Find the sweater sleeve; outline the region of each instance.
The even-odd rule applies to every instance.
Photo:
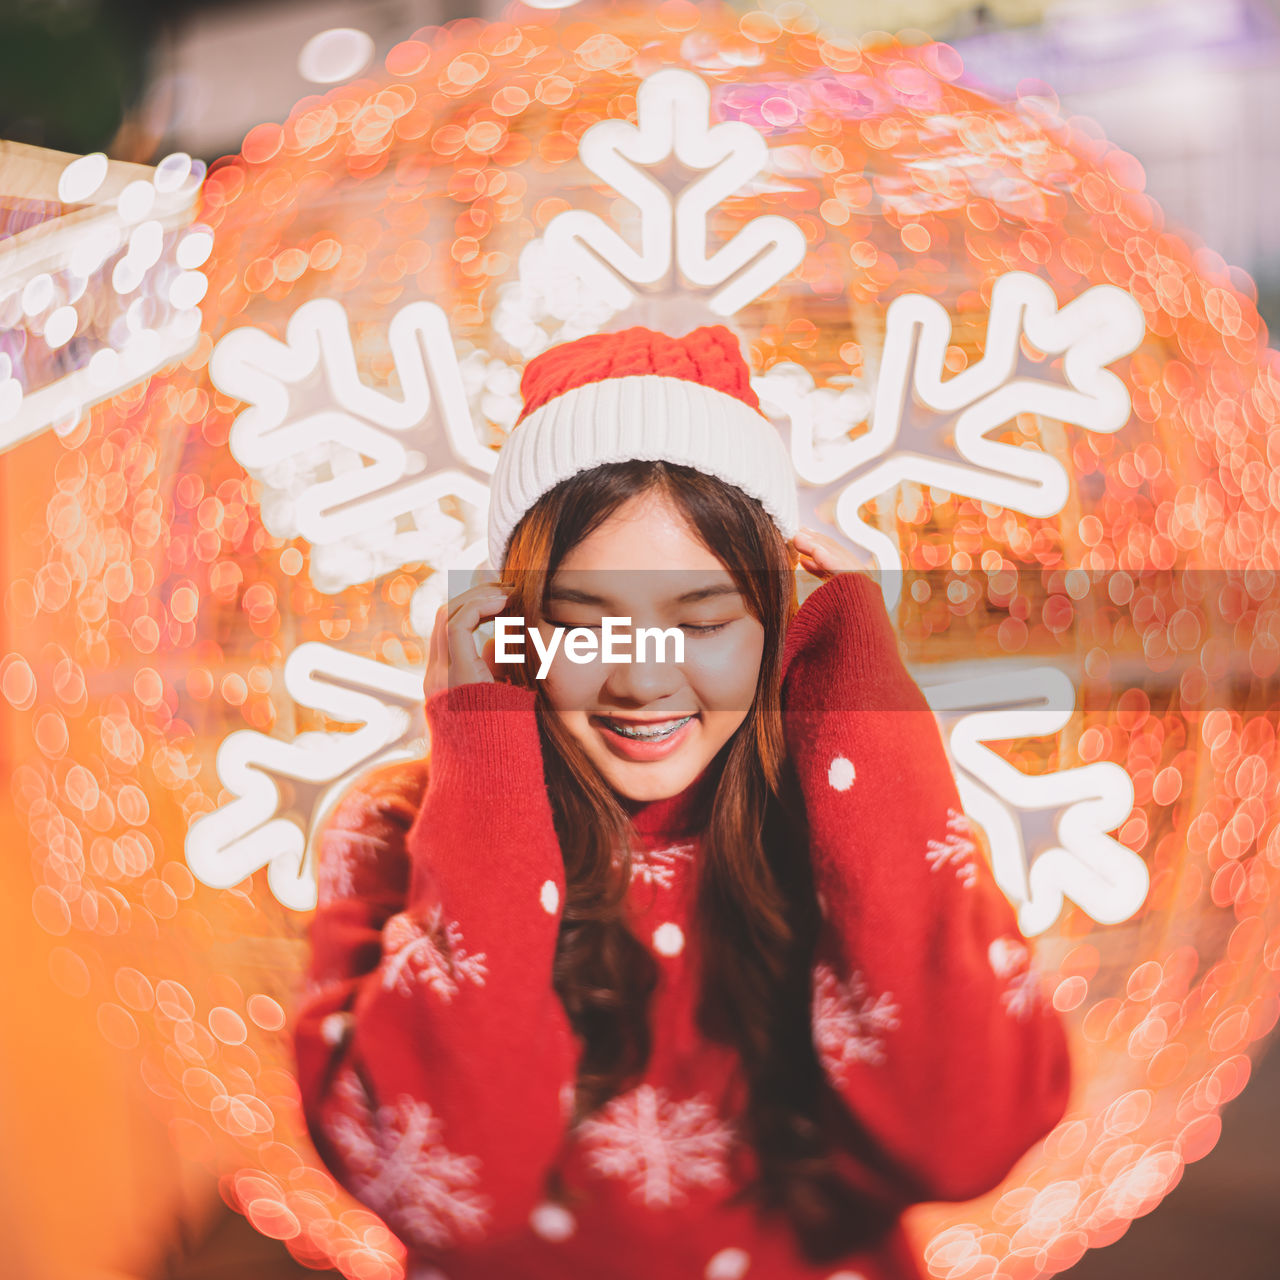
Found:
[[[965,817],[935,717],[903,663],[879,589],[868,575],[844,572],[822,583],[806,600],[788,628],[784,653],[783,700],[785,737],[803,794],[813,872],[823,918],[812,976],[813,1040],[826,1076],[884,1161],[895,1196],[905,1202],[972,1199],[998,1185],[1021,1157],[1062,1118],[1071,1074],[1061,1021],[1040,995],[1031,955]]]
[[[304,1115],[317,1151],[340,1183],[382,1218],[411,1250],[425,1254],[520,1229],[544,1193],[544,1179],[559,1150],[576,1074],[578,1050],[551,976],[564,892],[563,866],[545,784],[532,691],[497,682],[478,682],[435,693],[427,702],[430,759],[387,768],[361,779],[334,808],[320,836],[320,901],[312,925],[308,992],[296,1020],[294,1043]]]

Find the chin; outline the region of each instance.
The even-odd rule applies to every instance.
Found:
[[[596,763],[608,785],[623,798],[638,802],[646,802],[666,799],[683,792],[703,771],[695,762],[684,764],[674,761],[649,764],[630,764],[611,759]]]
[[[606,784],[623,799],[643,803],[671,798],[686,790],[705,771],[727,740],[724,729],[735,729],[743,717],[734,717],[733,724],[726,724],[723,713],[698,712],[683,732],[686,738],[667,754],[654,759],[632,759],[627,748],[610,742],[590,716],[580,713],[567,718],[568,727],[590,761]]]

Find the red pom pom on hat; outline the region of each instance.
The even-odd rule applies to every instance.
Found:
[[[523,515],[544,493],[577,473],[608,463],[633,460],[664,460],[713,474],[760,502],[787,539],[797,533],[799,515],[794,473],[788,450],[774,427],[762,414],[737,337],[725,325],[701,326],[680,339],[642,326],[587,336],[549,349],[529,361],[522,378],[523,411],[498,457],[490,492],[488,541],[491,567],[501,566],[511,534]]]
[[[594,334],[556,346],[534,357],[525,368],[521,382],[523,405],[520,421],[569,389],[613,377],[655,375],[685,379],[731,395],[758,411],[760,400],[750,385],[750,373],[736,337],[725,325],[699,327],[680,339],[640,326],[611,333]]]

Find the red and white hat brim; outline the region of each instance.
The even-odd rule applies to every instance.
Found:
[[[759,500],[787,540],[798,531],[799,513],[795,474],[787,448],[775,427],[761,414],[735,396],[687,379],[648,374],[608,378],[571,388],[539,407],[518,423],[500,453],[492,481],[488,526],[490,565],[500,567],[511,534],[521,518],[543,494],[579,472],[607,463],[637,459],[666,461],[688,466],[715,476]]]

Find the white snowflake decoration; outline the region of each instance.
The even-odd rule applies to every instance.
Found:
[[[963,813],[953,808],[947,808],[947,834],[943,840],[931,839],[927,842],[925,855],[932,871],[936,872],[947,865],[954,866],[957,879],[966,887],[972,887],[977,878],[977,847],[972,837],[969,821]]]
[[[1042,518],[1061,512],[1070,492],[1069,475],[1054,455],[992,438],[1021,414],[1035,414],[1099,433],[1115,433],[1129,420],[1132,405],[1126,384],[1106,366],[1136,350],[1146,333],[1142,309],[1132,296],[1113,285],[1095,285],[1059,308],[1053,286],[1029,272],[1005,272],[994,282],[983,357],[950,377],[944,361],[952,336],[952,319],[941,302],[921,294],[903,294],[889,303],[881,349],[870,336],[863,344],[874,387],[867,415],[867,393],[857,384],[831,398],[814,389],[810,379],[786,368],[754,380],[764,408],[789,420],[792,458],[798,475],[809,483],[801,500],[808,513],[835,496],[834,519],[843,536],[866,553],[883,576],[880,587],[891,609],[901,593],[902,555],[893,535],[870,524],[858,513],[866,503],[897,492],[904,482],[925,485]],[[839,428],[861,413],[870,427],[852,439]],[[1021,349],[1022,338],[1050,361],[1036,364]]]
[[[686,281],[697,288],[714,289],[709,298],[710,309],[719,316],[732,315],[800,264],[807,248],[802,230],[791,220],[775,214],[755,218],[708,256],[707,222],[712,209],[741,188],[764,168],[769,150],[761,133],[741,121],[710,124],[711,96],[709,84],[692,72],[670,67],[646,77],[637,91],[637,124],[613,119],[599,122],[584,133],[578,152],[584,164],[642,211],[640,245],[638,252],[597,216],[570,209],[549,222],[544,238],[618,310],[635,296],[630,284],[654,284],[666,279],[677,264]],[[648,170],[671,157],[700,174],[676,196],[665,190]]]
[[[346,1170],[345,1184],[356,1198],[380,1216],[409,1247],[448,1247],[461,1238],[475,1239],[482,1235],[490,1218],[490,1199],[477,1190],[480,1162],[477,1157],[456,1155],[440,1143],[441,1122],[427,1103],[405,1095],[375,1110],[352,1067],[345,1065],[336,1078],[322,1126]]]
[[[882,573],[882,590],[891,609],[901,588],[901,551],[892,533],[863,519],[861,507],[926,486],[1045,518],[1062,510],[1070,490],[1069,472],[1053,454],[995,438],[1021,414],[1039,415],[1092,432],[1114,433],[1130,419],[1126,384],[1108,366],[1136,349],[1145,335],[1137,300],[1114,285],[1096,285],[1060,305],[1052,285],[1029,272],[1007,272],[993,283],[982,356],[954,375],[945,364],[953,320],[939,300],[917,293],[894,298],[883,319],[854,318],[866,374],[829,377],[821,387],[801,365],[780,362],[752,380],[764,407],[786,432],[800,488],[801,519],[820,524],[828,507],[842,536]],[[403,395],[388,395],[361,380],[348,316],[337,299],[314,299],[294,311],[283,343],[252,327],[227,333],[214,350],[210,373],[217,388],[248,402],[231,431],[231,451],[261,486],[263,523],[277,536],[304,536],[311,544],[311,577],[320,590],[337,591],[417,561],[466,569],[482,562],[494,445],[518,417],[521,366],[487,350],[454,346],[444,309],[426,301],[410,302],[391,318],[386,339]],[[491,327],[523,363],[550,346],[631,321],[657,327],[697,306],[728,319],[780,282],[804,260],[805,237],[794,220],[774,214],[755,217],[722,242],[712,223],[725,199],[802,187],[812,159],[806,146],[774,146],[743,120],[714,120],[711,85],[689,69],[670,66],[641,80],[634,121],[603,119],[584,132],[578,152],[583,166],[616,195],[607,217],[580,208],[563,211],[520,254],[516,279],[500,287]],[[1105,833],[1124,819],[1133,786],[1120,766],[1099,764],[1036,778],[1003,774],[975,740],[959,787],[964,806],[986,830],[996,882],[1018,909],[1023,933],[1041,932],[1056,919],[1066,896],[1103,924],[1130,917],[1149,890],[1145,863]],[[226,888],[270,860],[272,893],[297,910],[315,905],[300,832],[276,816],[273,771],[312,780],[316,763],[241,734],[228,738],[218,772],[238,801],[193,825],[188,858],[202,882]],[[957,830],[929,846],[931,866],[952,866],[966,885],[978,874],[967,835]],[[426,637],[444,593],[439,572],[412,593],[409,625]],[[1032,849],[1034,811],[1066,806],[1051,847]],[[678,863],[637,860],[632,879],[670,889]],[[335,868],[327,889],[350,893],[355,865]],[[1009,702],[1001,673],[985,705],[997,710]],[[686,53],[695,65],[720,66],[711,50]],[[973,723],[984,721],[982,701],[967,705]],[[834,788],[847,790],[852,772],[831,777]]]
[[[1002,1005],[1009,1014],[1020,1021],[1024,1020],[1038,1007],[1040,999],[1040,976],[1031,962],[1031,950],[1018,939],[1008,937],[995,939],[988,949],[988,960],[994,975],[1007,984],[1001,995]]]
[[[711,88],[699,75],[681,68],[666,68],[644,78],[636,93],[636,122],[602,119],[585,132],[578,147],[583,165],[637,210],[638,248],[600,216],[581,210],[565,210],[550,221],[542,238],[529,244],[520,254],[518,281],[504,287],[493,317],[494,329],[526,360],[550,346],[600,330],[622,310],[659,292],[687,315],[691,295],[699,297],[713,317],[728,317],[753,301],[802,263],[806,249],[804,234],[793,220],[773,213],[756,217],[708,254],[711,212],[728,197],[745,190],[769,166],[770,150],[761,133],[741,121],[712,122]],[[669,190],[654,171],[674,159],[697,175],[679,190]]]
[[[1001,997],[1003,1006],[1008,1013],[1020,1021],[1025,1020],[1040,1004],[1040,987],[1039,976],[1032,968],[1025,973],[1014,977]]]
[[[359,373],[349,317],[342,303],[322,297],[302,304],[289,318],[285,343],[252,326],[235,329],[220,339],[210,359],[210,377],[219,390],[249,403],[231,426],[229,450],[262,487],[261,509],[264,525],[277,538],[304,537],[312,546],[310,573],[316,589],[333,594],[413,562],[475,566],[483,560],[490,478],[498,456],[477,439],[456,351],[443,308],[427,301],[410,302],[391,317],[386,336],[403,394],[397,398],[367,385]],[[459,499],[470,512],[465,522],[442,510],[441,499]]]
[[[631,884],[650,885],[663,889],[672,889],[679,870],[693,861],[694,842],[688,841],[654,849],[640,849],[633,851],[631,866]]]
[[[885,1035],[900,1026],[898,1005],[889,992],[871,996],[863,975],[856,971],[843,983],[828,964],[820,963],[814,966],[812,993],[812,1024],[814,1044],[824,1071],[838,1084],[844,1083],[846,1066],[851,1063],[880,1064],[885,1060]]]
[[[1010,901],[1018,905],[1018,928],[1028,937],[1042,932],[1055,922],[1067,897],[1099,924],[1117,923],[1138,912],[1149,890],[1149,873],[1144,859],[1108,833],[1128,819],[1134,800],[1133,782],[1123,767],[1107,760],[1038,775],[1028,775],[991,748],[991,742],[1056,734],[1066,727],[1075,710],[1078,695],[1070,675],[1054,667],[999,663],[990,673],[975,676],[965,671],[950,679],[931,672],[923,692],[938,721],[952,760],[957,790],[966,815],[985,830],[995,880]]]
[[[483,988],[487,971],[484,953],[469,954],[465,948],[460,928],[456,922],[444,920],[442,908],[437,904],[424,925],[408,912],[399,913],[388,920],[382,931],[384,961],[383,984],[387,989],[395,989],[406,995],[412,994],[415,983],[425,986],[446,1003],[452,1001],[464,981]]]
[[[584,1120],[576,1130],[590,1167],[601,1175],[630,1181],[632,1198],[654,1209],[684,1203],[689,1188],[718,1188],[726,1183],[727,1155],[734,1137],[731,1127],[722,1120],[703,1094],[681,1101],[671,1101],[663,1089],[642,1085],[610,1101],[598,1114]]]
[[[375,834],[325,826],[318,844],[318,900],[320,904],[356,896],[357,875],[360,868],[376,860],[378,854],[387,848],[386,841]]]
[[[317,642],[305,642],[291,651],[284,665],[284,686],[297,706],[313,708],[355,730],[303,732],[290,742],[249,729],[232,731],[220,744],[215,759],[217,778],[231,798],[191,822],[185,838],[186,860],[196,880],[213,888],[230,888],[265,866],[270,892],[285,906],[305,912],[317,906],[316,845],[328,812],[358,775],[378,764],[420,756],[425,728],[421,668],[406,670]],[[340,892],[346,873],[339,871],[336,891]],[[289,789],[289,802],[282,795],[282,787]]]
[[[838,469],[842,461],[841,444],[847,444],[853,429],[867,420],[870,410],[870,397],[862,380],[851,377],[828,379],[829,386],[818,387],[813,376],[804,366],[792,361],[781,361],[752,379],[752,386],[763,403],[781,412],[790,412],[794,422],[803,421],[808,429],[791,432],[792,460],[798,478],[810,485],[820,485],[830,479],[833,468]]]

